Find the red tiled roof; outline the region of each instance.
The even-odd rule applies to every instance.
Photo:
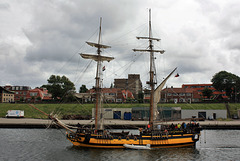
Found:
[[[102,88],[102,93],[116,93],[118,98],[121,97],[119,98],[123,97],[125,99],[130,98],[134,99],[134,97],[131,91],[127,90],[122,90],[118,88]],[[95,89],[91,89],[86,92],[91,94],[94,93],[95,93]]]
[[[173,92],[174,93],[193,93],[194,89],[190,88],[166,88],[161,91],[165,91],[169,93]]]
[[[129,98],[134,99],[134,97],[131,91],[127,90],[122,90],[122,94],[125,99]]]
[[[103,88],[101,89],[103,93],[116,93],[121,89],[113,88]],[[95,93],[95,89],[91,89],[86,92],[88,93]]]
[[[27,100],[28,99],[32,97],[30,94],[31,93],[36,93],[38,94],[34,97],[39,97],[43,100],[48,100],[52,99],[51,96],[52,95],[48,93],[48,90],[41,88],[37,88],[29,90],[26,96]]]

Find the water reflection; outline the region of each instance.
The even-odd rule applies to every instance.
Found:
[[[194,159],[194,160],[199,158],[199,150],[198,150],[194,148],[179,148],[161,149],[141,150],[121,149],[93,149],[87,148],[75,147],[71,146],[73,147],[68,147],[68,150],[70,150],[74,152],[77,152],[86,154],[84,158],[92,160],[127,160],[137,161],[150,160],[190,160]]]

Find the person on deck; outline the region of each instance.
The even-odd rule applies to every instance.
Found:
[[[172,123],[170,127],[172,129],[170,130],[174,130],[175,127],[173,123]]]
[[[176,131],[178,129],[178,125],[176,123],[175,128]]]
[[[148,130],[150,130],[150,124],[148,124],[147,127]]]
[[[181,124],[179,123],[177,125],[179,131],[181,128]]]
[[[187,128],[185,127],[187,127],[185,122],[182,123],[182,128],[185,129]]]

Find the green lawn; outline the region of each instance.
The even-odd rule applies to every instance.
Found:
[[[52,113],[52,112],[56,114],[61,118],[64,115],[77,115],[75,114],[84,115],[91,115],[91,109],[95,106],[92,104],[87,104],[83,106],[84,105],[78,104],[34,104],[35,107],[43,111],[48,114]],[[24,110],[25,117],[28,118],[47,118],[47,116],[46,116],[37,110],[27,104],[2,104],[1,102],[0,107],[0,117],[4,117],[5,116],[7,111],[10,110]]]
[[[91,115],[92,111],[92,108],[95,106],[92,104],[41,104],[35,104],[34,106],[43,111],[49,114],[53,112],[57,114],[60,119],[63,115],[83,115],[81,116]],[[47,118],[47,116],[46,116],[37,110],[27,104],[16,104],[0,103],[0,117],[5,117],[7,111],[10,110],[24,110],[25,116],[27,118]],[[208,109],[206,110],[215,109],[225,109],[225,105],[221,103],[215,104],[204,104],[200,103],[202,104],[162,104],[158,106],[167,107],[180,107],[183,109]],[[104,108],[122,108],[141,107],[147,107],[150,105],[146,104],[106,104],[105,103]],[[236,114],[238,109],[240,109],[240,104],[230,104],[231,114]]]

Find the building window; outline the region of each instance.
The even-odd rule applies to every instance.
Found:
[[[122,99],[116,99],[116,102],[122,102]]]
[[[185,102],[185,99],[180,99],[179,102]]]
[[[35,92],[30,92],[30,96],[37,96],[37,93]]]

